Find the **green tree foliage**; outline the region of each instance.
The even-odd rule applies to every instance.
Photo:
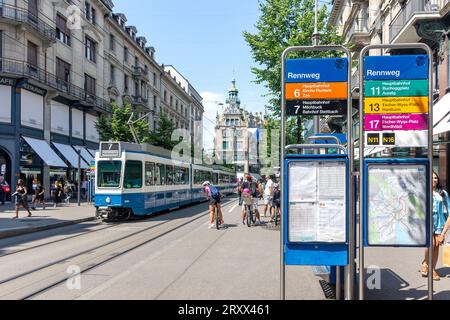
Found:
[[[166,114],[162,112],[158,120],[158,125],[154,132],[150,134],[150,143],[156,146],[158,146],[168,150],[172,150],[179,142],[174,142],[171,140],[173,132],[176,129],[174,123],[168,118]]]
[[[110,141],[135,142],[131,131],[128,122],[132,114],[132,109],[131,105],[127,104],[122,107],[118,106],[115,102],[112,105],[112,115],[101,115],[96,125],[101,141]],[[150,142],[149,129],[149,125],[145,119],[141,119],[133,124],[137,136],[141,143],[146,143]],[[132,121],[138,120],[138,115],[134,114]]]
[[[292,46],[311,46],[314,29],[314,0],[266,0],[259,3],[261,15],[255,25],[257,33],[243,32],[244,37],[252,52],[254,61],[258,63],[259,67],[253,67],[252,71],[256,77],[255,83],[264,85],[268,91],[267,97],[270,97],[268,108],[272,113],[272,117],[279,120],[281,109],[281,56],[285,49]],[[329,13],[326,6],[322,6],[319,11],[318,18],[318,28],[320,35],[320,45],[333,44],[338,45],[343,43],[342,38],[338,35],[335,27],[327,24]],[[300,136],[303,130],[303,123],[310,118],[304,116],[301,120],[291,119],[287,122],[287,139],[291,142],[301,142]],[[334,56],[338,54],[331,52],[297,52],[287,58],[300,58]]]

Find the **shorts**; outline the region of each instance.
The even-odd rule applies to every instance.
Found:
[[[214,206],[219,205],[221,204],[221,200],[219,199],[217,199],[211,198],[209,202],[209,206],[210,205]]]
[[[273,201],[272,202],[272,206],[275,208],[281,208],[281,202],[279,200],[275,200]]]
[[[267,206],[271,204],[271,200],[272,201],[270,196],[264,196],[264,204]]]

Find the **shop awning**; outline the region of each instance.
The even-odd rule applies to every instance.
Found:
[[[82,158],[84,158],[87,162],[89,164],[94,161],[94,157],[83,147],[77,146],[73,146],[77,151],[80,150],[81,150],[81,154]]]
[[[434,124],[433,135],[438,135],[450,131],[450,92],[440,99],[433,109],[433,122]]]
[[[74,168],[78,168],[78,155],[75,151],[71,146],[62,144],[56,143],[53,142],[53,144],[64,157],[71,165]],[[80,164],[82,170],[83,169],[90,169],[90,167],[82,158]]]
[[[98,150],[96,151],[97,150],[88,149],[89,152],[93,157],[95,160],[96,152],[98,152]]]
[[[23,137],[24,139],[29,145],[39,156],[48,166],[54,167],[58,167],[67,168],[67,166],[61,158],[55,153],[47,142],[43,140],[34,139],[34,138]]]

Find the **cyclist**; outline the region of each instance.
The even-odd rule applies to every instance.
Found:
[[[220,226],[224,225],[224,224],[221,207],[221,200],[222,196],[219,190],[208,181],[203,182],[204,191],[209,201],[210,215],[210,222],[209,229],[211,229],[215,227],[214,220],[215,222],[215,209],[217,208],[218,213],[220,221]]]
[[[246,189],[250,190],[253,206],[252,210],[254,212],[259,224],[261,223],[260,218],[258,207],[258,202],[259,196],[258,185],[254,180],[253,182],[253,177],[249,175],[249,176],[246,177],[246,181],[242,184],[242,189]],[[245,205],[243,207],[242,213],[243,225],[245,225],[246,215]]]

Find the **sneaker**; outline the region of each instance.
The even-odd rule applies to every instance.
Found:
[[[214,229],[215,228],[215,224],[210,224],[208,228],[209,229]]]

